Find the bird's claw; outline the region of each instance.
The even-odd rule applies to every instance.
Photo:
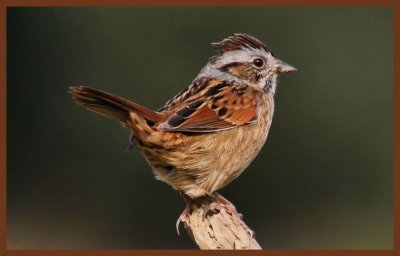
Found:
[[[179,237],[180,235],[179,227],[181,222],[183,221],[181,216],[179,216],[179,218],[177,219],[176,226],[176,230]]]
[[[208,216],[210,212],[214,212],[215,213],[219,212],[222,209],[222,205],[219,203],[217,202],[213,202],[209,204],[204,210],[203,216],[203,220]]]
[[[181,222],[184,222],[186,218],[187,218],[190,213],[191,207],[192,206],[188,205],[186,207],[180,215],[178,219],[177,218],[176,226],[176,230],[178,235],[180,236],[179,227]]]

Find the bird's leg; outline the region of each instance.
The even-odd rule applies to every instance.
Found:
[[[179,228],[180,223],[186,219],[190,213],[192,209],[192,204],[193,206],[194,199],[191,198],[185,194],[183,194],[183,199],[185,200],[186,204],[186,206],[182,213],[180,215],[176,223],[176,228],[178,235],[180,235]]]

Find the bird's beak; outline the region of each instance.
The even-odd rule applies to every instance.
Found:
[[[280,74],[296,71],[298,70],[294,67],[280,60],[278,60],[274,66],[274,72],[278,73],[276,74]]]

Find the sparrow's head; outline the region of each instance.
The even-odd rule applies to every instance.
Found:
[[[258,90],[262,90],[274,94],[278,75],[294,71],[297,69],[278,59],[272,51],[261,41],[247,34],[234,34],[234,35],[211,45],[220,52],[217,56],[212,57],[207,65],[203,70],[202,73],[207,72],[217,76],[223,76],[220,78],[233,77],[238,81],[253,87]]]

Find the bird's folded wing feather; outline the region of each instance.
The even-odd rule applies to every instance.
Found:
[[[233,83],[217,80],[204,80],[199,83],[195,83],[185,91],[169,102],[163,108],[168,113],[168,118],[162,122],[158,124],[157,129],[167,131],[204,132],[211,132],[229,129],[244,125],[248,125],[254,123],[257,118],[257,91],[247,86],[239,86]]]

